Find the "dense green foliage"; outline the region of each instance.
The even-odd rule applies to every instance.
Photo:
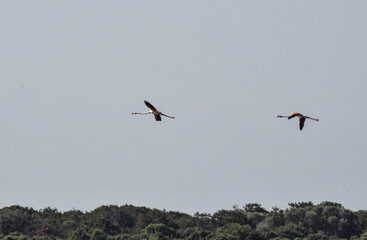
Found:
[[[31,208],[16,206],[7,207],[0,209],[0,239],[14,240],[37,239],[98,240],[212,240],[265,240],[269,239],[280,240],[296,239],[301,240],[305,239],[310,240],[337,239],[367,240],[367,211],[363,210],[355,212],[344,208],[340,203],[324,202],[315,206],[312,202],[302,202],[300,203],[290,203],[288,208],[284,210],[275,207],[269,212],[257,203],[248,204],[241,208],[235,206],[230,210],[221,210],[213,214],[197,213],[193,216],[183,213],[138,207],[129,205],[121,206],[102,206],[90,212],[84,212],[73,210],[60,213],[56,209],[46,208],[38,211]]]

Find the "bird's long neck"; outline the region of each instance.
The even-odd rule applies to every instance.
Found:
[[[132,113],[133,115],[138,114],[147,115],[145,114],[149,114],[153,113],[150,111],[148,112],[141,113],[139,112],[134,112]]]

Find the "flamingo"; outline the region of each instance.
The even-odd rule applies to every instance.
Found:
[[[161,121],[161,116],[163,116],[173,119],[175,119],[175,117],[169,116],[165,114],[164,114],[156,109],[153,105],[148,102],[149,101],[144,100],[144,104],[145,103],[147,107],[151,109],[149,112],[141,113],[137,112],[133,112],[132,115],[138,114],[142,114],[144,115],[149,114],[153,114],[155,118],[156,121]]]
[[[286,118],[291,119],[295,117],[299,117],[299,124],[300,130],[302,130],[304,126],[304,121],[305,123],[306,118],[316,121],[319,121],[319,119],[314,118],[307,116],[301,114],[297,112],[293,112],[288,116],[284,116],[278,115],[277,118]]]

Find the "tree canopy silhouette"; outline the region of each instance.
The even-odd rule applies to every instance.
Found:
[[[14,240],[35,239],[102,240],[122,240],[127,239],[136,240],[144,239],[167,240],[262,240],[272,239],[277,240],[298,239],[334,239],[367,240],[367,210],[353,211],[346,209],[339,203],[325,202],[316,205],[311,202],[299,202],[297,203],[289,203],[289,207],[284,210],[274,206],[270,212],[257,203],[250,203],[241,208],[235,206],[229,210],[220,210],[212,214],[196,212],[193,216],[184,213],[139,207],[128,205],[120,206],[112,205],[99,207],[89,212],[84,212],[76,210],[61,212],[51,208],[36,210],[27,207],[15,206],[0,208],[0,239]]]

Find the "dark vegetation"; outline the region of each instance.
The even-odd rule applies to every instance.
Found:
[[[37,239],[99,240],[136,240],[140,239],[165,240],[246,240],[264,240],[268,239],[281,240],[289,239],[308,240],[340,239],[367,240],[367,210],[353,211],[346,209],[340,204],[331,202],[325,202],[315,205],[311,202],[301,202],[299,203],[290,203],[288,208],[284,210],[274,207],[269,211],[265,209],[259,204],[254,203],[248,204],[241,208],[235,206],[230,210],[220,210],[213,214],[197,213],[193,216],[184,213],[137,207],[129,205],[121,206],[102,206],[90,212],[83,212],[76,210],[61,212],[51,208],[47,208],[40,210],[18,206],[5,207],[0,210],[0,239],[14,240]]]

